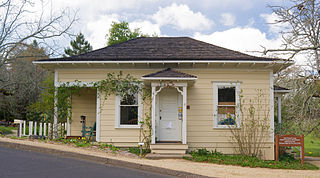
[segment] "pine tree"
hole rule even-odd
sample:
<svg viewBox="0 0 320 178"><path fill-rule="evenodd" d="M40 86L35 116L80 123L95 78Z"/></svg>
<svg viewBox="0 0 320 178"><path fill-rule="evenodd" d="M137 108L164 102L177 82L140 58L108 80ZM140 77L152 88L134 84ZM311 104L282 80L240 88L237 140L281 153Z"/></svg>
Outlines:
<svg viewBox="0 0 320 178"><path fill-rule="evenodd" d="M64 57L68 57L81 54L88 52L92 50L92 47L89 42L85 40L84 35L81 33L79 33L76 38L75 40L71 40L70 42L71 48L68 48L70 47L64 49L65 53L66 54L62 56Z"/></svg>

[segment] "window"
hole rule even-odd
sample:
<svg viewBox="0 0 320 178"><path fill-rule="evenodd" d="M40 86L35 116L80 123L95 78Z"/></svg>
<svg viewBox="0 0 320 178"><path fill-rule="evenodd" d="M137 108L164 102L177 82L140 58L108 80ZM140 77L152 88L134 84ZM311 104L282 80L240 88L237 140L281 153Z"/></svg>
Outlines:
<svg viewBox="0 0 320 178"><path fill-rule="evenodd" d="M116 128L139 128L140 126L139 119L142 112L141 110L142 106L141 107L140 99L138 94L133 94L135 95L129 95L125 97L116 96L116 124Z"/></svg>
<svg viewBox="0 0 320 178"><path fill-rule="evenodd" d="M240 110L238 106L239 102L240 83L214 83L214 127L217 128L226 128L229 126L239 126L240 120Z"/></svg>

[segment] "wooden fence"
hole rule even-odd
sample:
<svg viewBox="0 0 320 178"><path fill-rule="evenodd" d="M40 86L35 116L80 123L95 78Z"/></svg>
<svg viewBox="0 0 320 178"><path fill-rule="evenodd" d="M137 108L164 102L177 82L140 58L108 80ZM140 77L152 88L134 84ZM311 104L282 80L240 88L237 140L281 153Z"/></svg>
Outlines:
<svg viewBox="0 0 320 178"><path fill-rule="evenodd" d="M52 138L53 132L53 124L51 123L45 123L33 121L28 121L28 126L26 121L21 120L19 123L18 137L27 136L40 136ZM67 123L58 123L57 126L57 132L58 137L63 137L66 135L67 127ZM26 133L26 132L28 128L28 133Z"/></svg>

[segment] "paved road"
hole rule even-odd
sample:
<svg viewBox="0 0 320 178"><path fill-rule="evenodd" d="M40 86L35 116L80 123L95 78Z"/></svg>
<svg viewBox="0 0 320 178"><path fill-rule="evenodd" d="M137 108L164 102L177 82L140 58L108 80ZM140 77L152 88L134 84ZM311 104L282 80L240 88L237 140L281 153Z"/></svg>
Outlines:
<svg viewBox="0 0 320 178"><path fill-rule="evenodd" d="M62 178L66 177L71 178L79 178L86 177L90 178L99 177L105 177L120 178L124 177L135 178L141 177L164 178L169 176L153 173L142 171L119 167L110 166L110 165L96 163L83 160L62 157L40 153L9 148L0 145L0 178L5 178L9 177L16 178L26 178L30 177L35 178L48 178L53 177L58 178Z"/></svg>

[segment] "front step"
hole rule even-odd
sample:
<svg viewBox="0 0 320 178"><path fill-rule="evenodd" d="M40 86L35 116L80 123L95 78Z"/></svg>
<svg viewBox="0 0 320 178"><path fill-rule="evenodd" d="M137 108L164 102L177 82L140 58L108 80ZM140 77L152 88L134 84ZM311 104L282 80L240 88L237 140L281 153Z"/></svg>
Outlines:
<svg viewBox="0 0 320 178"><path fill-rule="evenodd" d="M151 153L156 154L176 155L178 155L185 154L187 149L188 149L188 145L186 144L168 143L158 143L156 144L152 144L150 145L151 151Z"/></svg>

